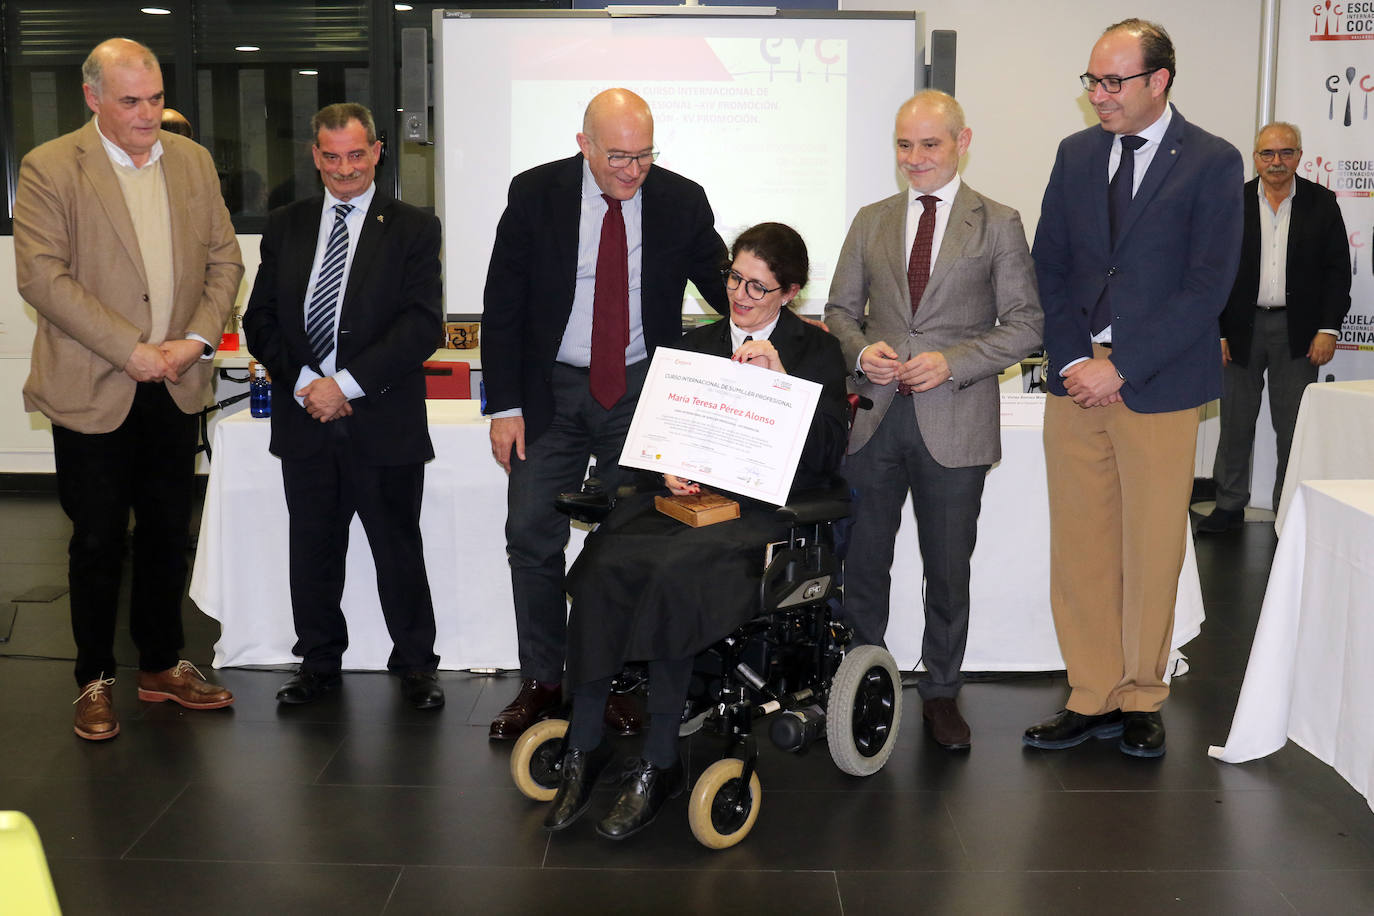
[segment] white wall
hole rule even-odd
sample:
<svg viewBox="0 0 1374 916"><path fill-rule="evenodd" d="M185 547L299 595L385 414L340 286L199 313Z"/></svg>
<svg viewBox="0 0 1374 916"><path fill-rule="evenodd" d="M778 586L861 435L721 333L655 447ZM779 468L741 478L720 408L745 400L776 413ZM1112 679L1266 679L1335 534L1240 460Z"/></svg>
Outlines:
<svg viewBox="0 0 1374 916"><path fill-rule="evenodd" d="M1076 81L1085 68L1091 46L1105 26L1134 14L1153 19L1170 31L1176 46L1180 71L1172 96L1180 111L1192 121L1247 150L1254 130L1259 52L1259 5L1252 0L1217 0L1201 5L1192 0L1151 0L1147 3L1104 2L1088 6L1056 0L1036 5L1019 0L932 0L923 4L929 29L953 29L959 31L957 93L974 133L964 177L980 191L1020 210L1029 235L1033 233L1042 193L1060 138L1096 122ZM15 293L12 237L0 237L0 472L52 470L50 434L46 421L23 412L20 390L27 374L34 319ZM247 271L240 306L257 268L258 236L240 237ZM909 0L853 0L850 9L911 10ZM1208 476L1215 435L1205 424L1198 473ZM891 135L872 138L872 142L890 146Z"/></svg>

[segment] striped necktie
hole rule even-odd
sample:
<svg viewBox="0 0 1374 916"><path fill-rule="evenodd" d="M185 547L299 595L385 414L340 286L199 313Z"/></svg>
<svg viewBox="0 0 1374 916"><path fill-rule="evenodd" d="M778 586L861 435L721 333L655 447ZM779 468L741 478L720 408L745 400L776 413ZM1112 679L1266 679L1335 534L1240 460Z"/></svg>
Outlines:
<svg viewBox="0 0 1374 916"><path fill-rule="evenodd" d="M307 312L306 333L316 360L322 362L333 352L335 345L335 320L339 290L342 284L349 245L349 237L345 218L354 208L352 204L340 203L334 206L335 218Z"/></svg>

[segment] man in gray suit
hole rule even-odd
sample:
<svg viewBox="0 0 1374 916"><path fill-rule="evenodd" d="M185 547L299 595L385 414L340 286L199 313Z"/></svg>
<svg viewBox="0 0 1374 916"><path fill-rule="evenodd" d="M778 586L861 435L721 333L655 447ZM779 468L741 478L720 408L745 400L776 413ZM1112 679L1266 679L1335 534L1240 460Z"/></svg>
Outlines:
<svg viewBox="0 0 1374 916"><path fill-rule="evenodd" d="M856 391L874 400L874 409L860 413L851 435L845 475L856 491L855 524L846 564L845 611L860 643L882 644L889 614L890 569L903 501L911 493L926 583L923 660L930 676L919 684L925 720L936 743L956 751L970 747L971 733L956 704L968 627L970 563L986 471L1000 456L998 373L1040 346L1043 319L1025 235L1018 213L977 193L959 180L958 165L972 138L957 100L942 92L927 89L905 102L896 115L896 163L909 189L858 211L836 265L825 316L853 369Z"/></svg>

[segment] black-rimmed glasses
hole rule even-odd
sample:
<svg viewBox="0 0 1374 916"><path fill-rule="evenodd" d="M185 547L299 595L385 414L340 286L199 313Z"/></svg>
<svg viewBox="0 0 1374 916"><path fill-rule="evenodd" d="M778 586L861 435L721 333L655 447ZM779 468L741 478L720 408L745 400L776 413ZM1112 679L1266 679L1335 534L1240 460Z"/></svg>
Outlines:
<svg viewBox="0 0 1374 916"><path fill-rule="evenodd" d="M1269 149L1257 150L1255 154L1261 160L1265 162L1272 162L1276 156L1284 160L1293 160L1301 151L1297 149L1289 148L1277 149L1279 150Z"/></svg>
<svg viewBox="0 0 1374 916"><path fill-rule="evenodd" d="M744 277L731 268L722 269L722 275L728 290L733 291L739 288L743 283L747 295L753 300L762 300L770 293L782 289L781 285L770 289L758 280L751 279L746 281Z"/></svg>
<svg viewBox="0 0 1374 916"><path fill-rule="evenodd" d="M1084 89L1088 92L1094 92L1099 85L1109 94L1115 94L1121 91L1124 82L1142 77L1147 77L1162 68L1153 68L1127 77L1106 76L1100 77L1087 73L1081 74L1079 78Z"/></svg>

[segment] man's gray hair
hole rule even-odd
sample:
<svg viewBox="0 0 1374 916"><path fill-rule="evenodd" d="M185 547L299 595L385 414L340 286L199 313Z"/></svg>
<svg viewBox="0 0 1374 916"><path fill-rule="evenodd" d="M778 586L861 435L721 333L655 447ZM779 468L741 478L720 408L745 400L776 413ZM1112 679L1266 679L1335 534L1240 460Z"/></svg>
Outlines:
<svg viewBox="0 0 1374 916"><path fill-rule="evenodd" d="M1282 129L1290 131L1296 140L1295 148L1302 149L1302 137L1300 128L1296 125L1289 122L1281 121L1273 121L1263 126L1257 132L1255 138L1256 149L1258 150L1259 138L1265 131L1274 128Z"/></svg>
<svg viewBox="0 0 1374 916"><path fill-rule="evenodd" d="M132 67L141 66L146 70L160 70L160 65L155 54L145 46L127 38L113 38L102 42L93 49L82 64L82 78L84 83L90 86L96 96L102 96L104 68L108 63Z"/></svg>

